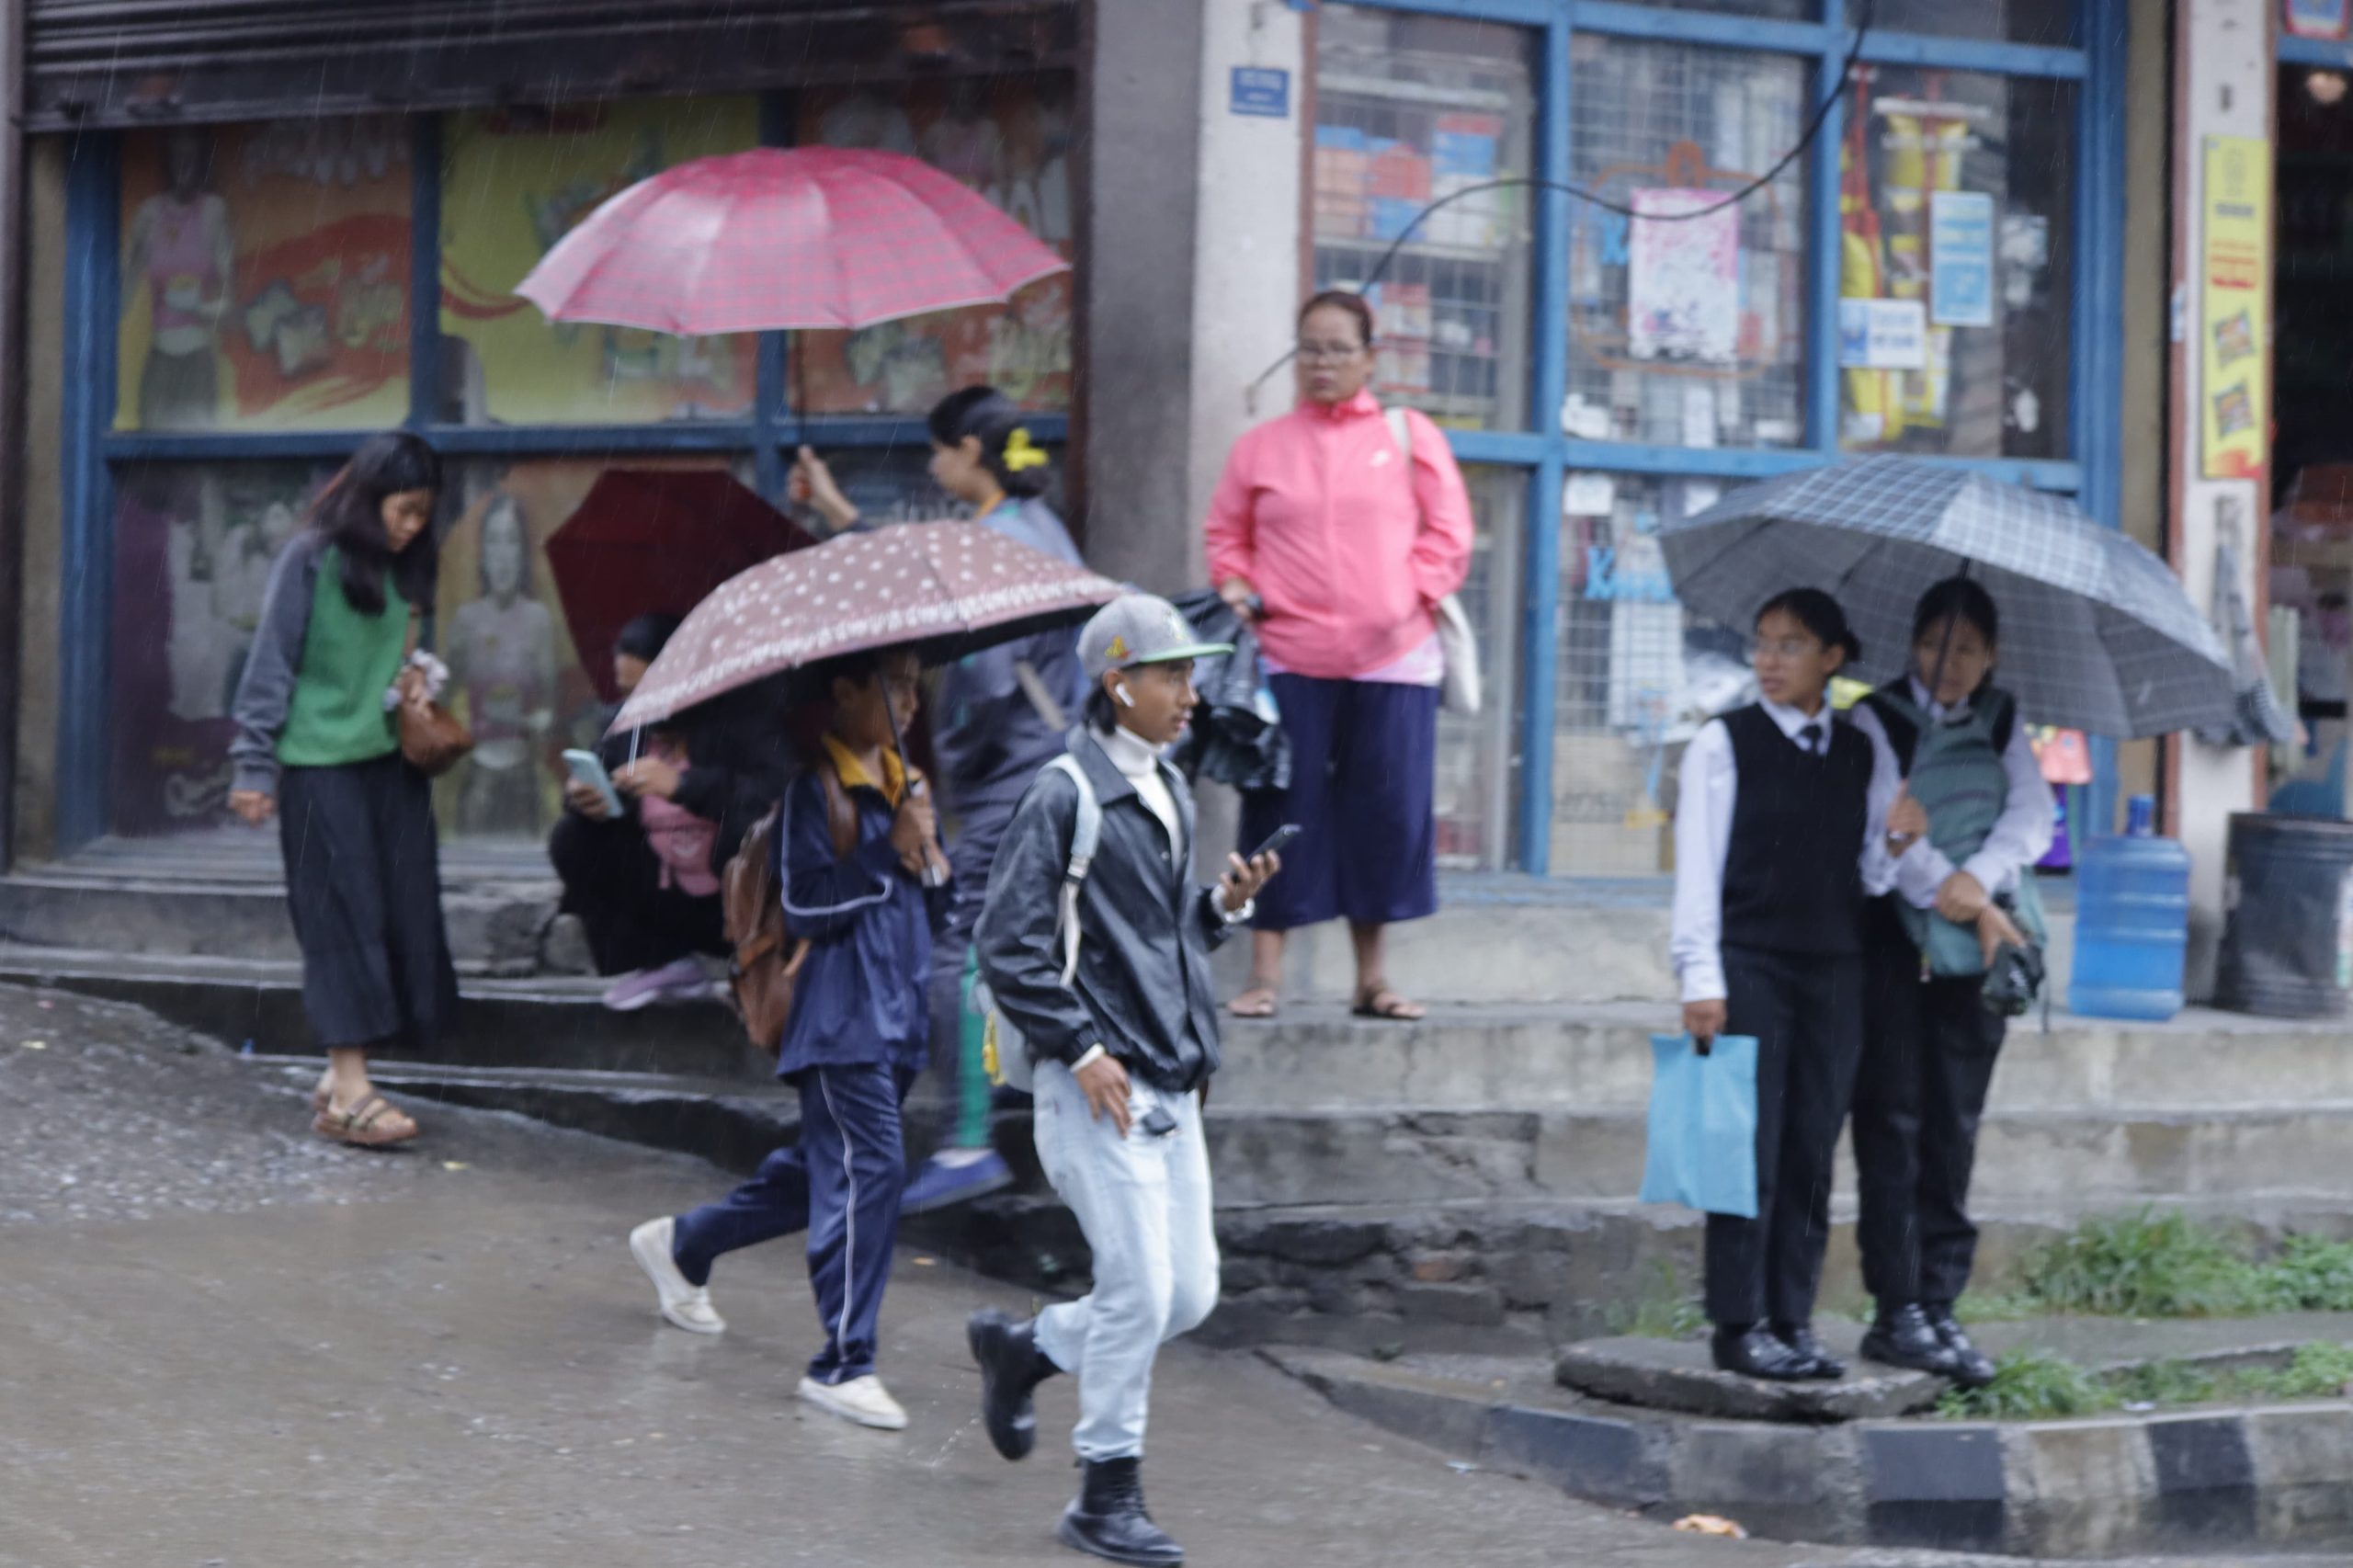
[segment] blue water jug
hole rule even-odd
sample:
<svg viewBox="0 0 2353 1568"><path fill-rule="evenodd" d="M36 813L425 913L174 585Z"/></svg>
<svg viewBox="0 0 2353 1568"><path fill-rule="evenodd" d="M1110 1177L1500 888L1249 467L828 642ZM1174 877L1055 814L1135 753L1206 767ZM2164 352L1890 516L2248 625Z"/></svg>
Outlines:
<svg viewBox="0 0 2353 1568"><path fill-rule="evenodd" d="M2188 851L2176 841L2152 835L2143 796L2131 801L2131 830L2122 836L2091 835L2079 846L2076 859L2076 929L2068 1007L2078 1015L2140 1020L2168 1019L2182 1008L2190 864Z"/></svg>

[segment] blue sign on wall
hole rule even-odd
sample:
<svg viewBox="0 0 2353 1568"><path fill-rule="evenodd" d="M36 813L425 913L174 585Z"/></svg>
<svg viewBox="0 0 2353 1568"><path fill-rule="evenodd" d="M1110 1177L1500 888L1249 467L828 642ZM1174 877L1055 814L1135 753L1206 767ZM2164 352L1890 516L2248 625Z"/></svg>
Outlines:
<svg viewBox="0 0 2353 1568"><path fill-rule="evenodd" d="M1290 75L1286 69L1252 66L1233 66L1231 73L1230 110L1233 114L1273 118L1288 118L1290 111Z"/></svg>

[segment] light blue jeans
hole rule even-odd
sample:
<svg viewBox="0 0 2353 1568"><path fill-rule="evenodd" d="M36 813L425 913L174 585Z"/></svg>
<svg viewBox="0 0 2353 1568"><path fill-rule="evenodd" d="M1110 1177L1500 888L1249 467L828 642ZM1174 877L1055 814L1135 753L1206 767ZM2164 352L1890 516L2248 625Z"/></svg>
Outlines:
<svg viewBox="0 0 2353 1568"><path fill-rule="evenodd" d="M1142 1456L1154 1362L1160 1344L1201 1324L1217 1302L1221 1267L1212 1221L1211 1183L1199 1101L1193 1095L1165 1095L1134 1080L1131 1131L1123 1140L1108 1119L1095 1119L1072 1073L1059 1062L1046 1062L1036 1068L1034 1137L1044 1172L1080 1222L1093 1254L1093 1290L1085 1299L1046 1308L1038 1317L1037 1344L1055 1364L1079 1379L1081 1415L1073 1443L1079 1458L1091 1462ZM1155 1106L1164 1107L1177 1123L1176 1131L1158 1137L1141 1123Z"/></svg>

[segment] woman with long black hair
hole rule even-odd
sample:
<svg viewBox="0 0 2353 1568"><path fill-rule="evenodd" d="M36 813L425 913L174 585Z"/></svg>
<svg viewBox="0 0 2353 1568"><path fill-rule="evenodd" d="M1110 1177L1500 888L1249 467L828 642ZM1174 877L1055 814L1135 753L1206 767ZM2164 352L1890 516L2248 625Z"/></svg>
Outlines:
<svg viewBox="0 0 2353 1568"><path fill-rule="evenodd" d="M438 454L417 436L393 431L370 437L314 502L308 527L290 540L273 569L260 624L235 699L232 811L255 827L278 818L290 916L302 954L304 1009L330 1060L314 1096L314 1131L335 1141L375 1147L415 1137L417 1124L374 1091L366 1064L371 1049L424 1046L453 1019L457 990L440 909L437 836L428 780L401 755L393 688L411 661L424 608L433 602L438 553L432 525L443 479ZM431 678L447 678L428 654L417 656Z"/></svg>
<svg viewBox="0 0 2353 1568"><path fill-rule="evenodd" d="M1860 1199L1857 1233L1865 1283L1878 1306L1862 1354L1881 1363L1939 1373L1972 1387L1991 1381L1994 1364L1970 1339L1953 1313L1972 1268L1977 1232L1966 1210L1979 1126L2006 1023L1982 1000L1987 961L2002 943L2026 944L2021 926L2040 929L2033 869L2053 840L2054 804L2014 699L1994 683L1999 625L1995 601L1979 582L1957 576L1930 586L1915 608L1911 671L1859 703L1853 722L1879 756L1881 775L1902 780L1884 809L1894 891L1873 901L1866 921L1868 1040L1855 1087L1853 1139Z"/></svg>

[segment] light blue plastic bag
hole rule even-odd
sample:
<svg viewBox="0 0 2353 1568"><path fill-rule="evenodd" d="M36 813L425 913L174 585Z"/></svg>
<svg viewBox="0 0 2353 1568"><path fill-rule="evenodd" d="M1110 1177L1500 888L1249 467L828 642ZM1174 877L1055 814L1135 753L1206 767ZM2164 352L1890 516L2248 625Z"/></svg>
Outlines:
<svg viewBox="0 0 2353 1568"><path fill-rule="evenodd" d="M1643 1202L1675 1203L1707 1212L1753 1219L1757 1213L1756 1145L1757 1041L1754 1037L1719 1036L1703 1057L1688 1035L1654 1035L1654 1078L1649 1111L1645 1170L1640 1196Z"/></svg>

